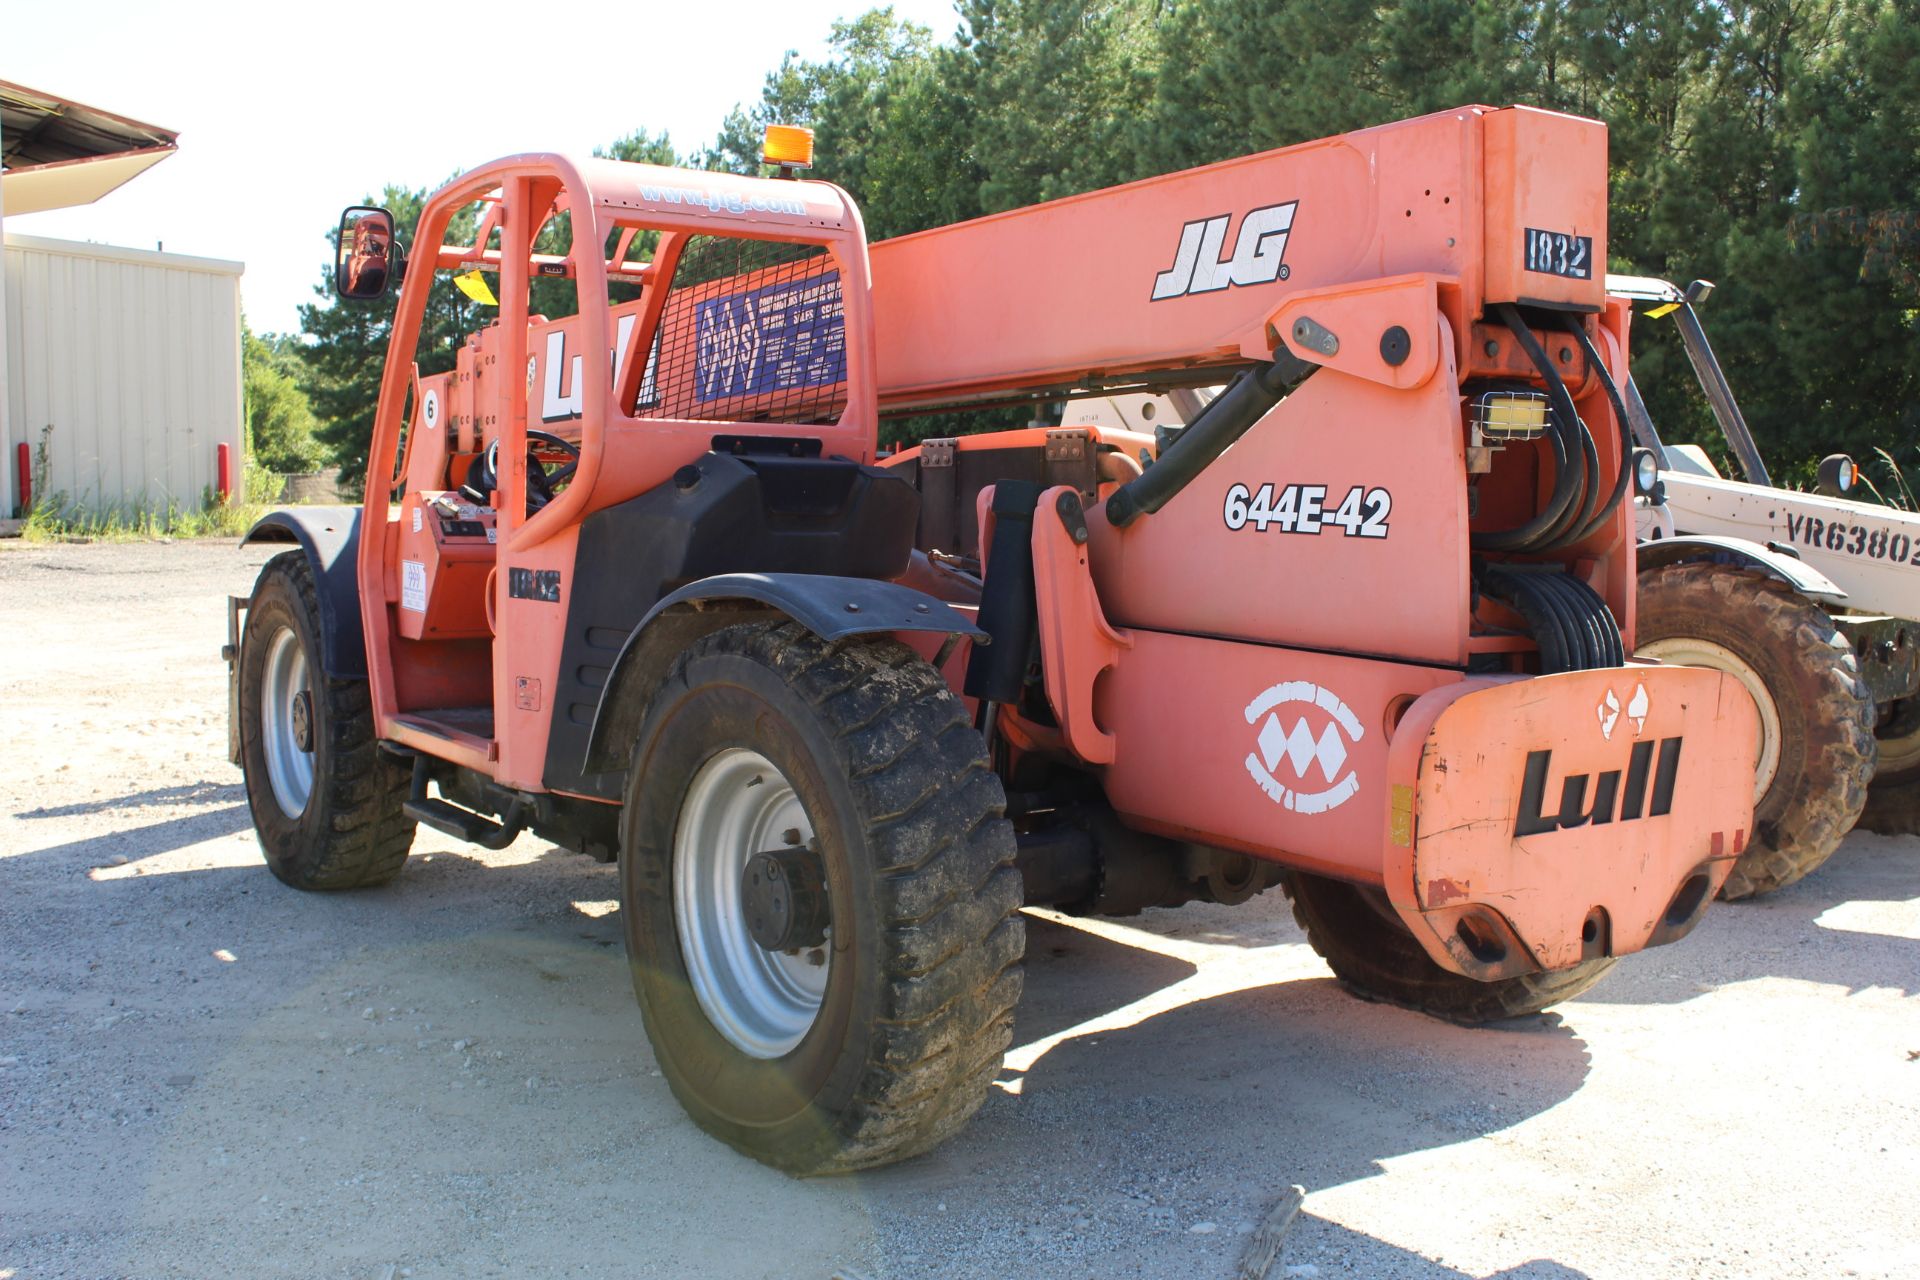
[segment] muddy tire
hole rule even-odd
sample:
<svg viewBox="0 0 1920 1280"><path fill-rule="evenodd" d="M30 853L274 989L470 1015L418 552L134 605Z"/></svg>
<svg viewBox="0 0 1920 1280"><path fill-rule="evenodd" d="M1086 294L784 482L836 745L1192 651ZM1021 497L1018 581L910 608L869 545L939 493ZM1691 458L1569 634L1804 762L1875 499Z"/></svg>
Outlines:
<svg viewBox="0 0 1920 1280"><path fill-rule="evenodd" d="M1302 872L1289 872L1282 879L1296 918L1313 948L1347 988L1364 999L1396 1005L1467 1026L1535 1013L1586 991L1615 964L1612 958L1584 962L1569 969L1484 982L1452 973L1436 964L1397 918L1381 892Z"/></svg>
<svg viewBox="0 0 1920 1280"><path fill-rule="evenodd" d="M1719 896L1732 900L1766 893L1799 880L1827 860L1859 818L1875 768L1874 707L1852 651L1824 611L1780 580L1726 566L1690 562L1642 573L1638 585L1637 653L1687 665L1710 667L1735 675L1754 695L1760 711L1762 747L1757 769L1754 828Z"/></svg>
<svg viewBox="0 0 1920 1280"><path fill-rule="evenodd" d="M408 855L416 825L401 812L410 784L406 765L377 745L367 681L331 679L321 671L317 590L304 552L278 555L264 566L249 603L239 658L239 711L242 765L249 807L267 864L278 879L301 890L341 890L384 884L399 873Z"/></svg>
<svg viewBox="0 0 1920 1280"><path fill-rule="evenodd" d="M1885 835L1920 835L1920 697L1911 697L1894 702L1886 710L1876 731L1878 764L1858 826Z"/></svg>
<svg viewBox="0 0 1920 1280"><path fill-rule="evenodd" d="M700 640L678 659L653 699L630 765L622 822L621 911L634 984L659 1066L681 1103L701 1126L747 1155L797 1175L841 1172L891 1163L927 1150L957 1131L979 1107L1000 1067L1022 983L1022 886L1002 787L961 704L931 665L891 638L829 645L793 623L736 625ZM765 858L786 860L772 876L783 892L768 896Z"/></svg>

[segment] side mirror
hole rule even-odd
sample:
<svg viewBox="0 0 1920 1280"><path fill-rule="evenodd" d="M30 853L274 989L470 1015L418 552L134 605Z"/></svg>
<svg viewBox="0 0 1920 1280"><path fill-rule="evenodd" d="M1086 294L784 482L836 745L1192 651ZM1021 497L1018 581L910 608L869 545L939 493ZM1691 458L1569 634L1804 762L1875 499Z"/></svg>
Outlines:
<svg viewBox="0 0 1920 1280"><path fill-rule="evenodd" d="M343 212L336 244L335 288L341 298L357 300L374 300L385 296L392 278L398 275L402 267L391 213L381 208L353 206Z"/></svg>

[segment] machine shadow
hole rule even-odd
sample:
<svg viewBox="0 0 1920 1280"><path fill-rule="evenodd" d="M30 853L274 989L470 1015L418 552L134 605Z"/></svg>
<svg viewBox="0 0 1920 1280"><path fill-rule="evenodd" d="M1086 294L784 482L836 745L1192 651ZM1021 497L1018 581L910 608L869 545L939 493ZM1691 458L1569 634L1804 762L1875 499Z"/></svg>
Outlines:
<svg viewBox="0 0 1920 1280"><path fill-rule="evenodd" d="M1202 974L1203 964L1030 916L1028 981L1013 1044L1056 1043L1003 1078L969 1128L925 1157L841 1183L767 1183L762 1193L784 1201L822 1186L844 1188L872 1230L882 1275L986 1274L975 1262L1004 1258L1013 1275L1119 1274L1141 1249L1166 1249L1166 1274L1231 1275L1240 1222L1258 1219L1287 1183L1323 1189L1370 1176L1392 1156L1459 1143L1521 1122L1574 1093L1589 1071L1585 1045L1552 1017L1470 1032L1403 1011L1358 1002L1326 977L1283 978L1181 1003L1173 989ZM437 846L418 852L394 884L359 894L306 896L280 886L261 863L98 880L91 912L123 921L138 945L185 947L172 917L192 908L195 954L227 938L239 892L268 893L274 946L234 944L245 963L267 966L274 977L229 996L220 1025L174 1047L159 1070L200 1075L242 1101L283 1094L289 1053L311 1068L315 1026L332 1029L331 1056L364 1039L368 1052L305 1080L314 1100L335 1099L350 1081L376 1079L387 1105L463 1107L445 1092L455 1055L416 1079L408 1054L445 1053L441 1042L420 1051L410 1024L388 1032L360 1019L361 999L336 998L338 1022L316 1023L312 996L287 1000L329 970L328 990L405 983L404 1000L509 1054L507 1097L552 1098L522 1085L531 1073L580 1091L577 1108L540 1121L552 1134L542 1165L555 1178L618 1161L599 1147L607 1112L632 1112L672 1164L732 1169L739 1158L688 1126L650 1066L619 958L618 890L610 867L541 843L523 860L491 863ZM1333 1223L1303 1218L1272 1274L1319 1253L1393 1259L1391 1273L1465 1280L1464 1274ZM1074 1250L1058 1258L1025 1252L1065 1185L1079 1184L1089 1225ZM286 1141L292 1119L249 1103L217 1126L219 1143L244 1152ZM947 1197L964 1203L952 1217L981 1247L962 1271L927 1256L926 1220ZM156 1133L146 1153L157 1185L205 1155L208 1134ZM316 1142L306 1157L345 1172L378 1126L360 1122ZM1538 1260L1499 1274L1519 1280L1578 1280L1579 1272ZM205 834L230 819L218 810L177 822ZM1075 1032L1093 1019L1122 1020L1141 1002L1149 1011L1132 1024ZM1188 1236L1196 1213L1223 1224L1219 1236ZM1294 975L1293 942L1280 937L1275 968ZM410 917L424 928L398 943L394 923ZM655 1177L636 1167L619 1175L655 1184Z"/></svg>
<svg viewBox="0 0 1920 1280"><path fill-rule="evenodd" d="M137 827L124 828L58 844L26 851L26 856L48 862L70 858L101 862L119 856L132 860L155 856L250 829L253 820L245 802L221 808L185 815Z"/></svg>
<svg viewBox="0 0 1920 1280"><path fill-rule="evenodd" d="M1471 1030L1356 999L1328 977L1288 977L1208 996L1197 982L1195 999L1162 1009L1156 1001L1129 1025L1113 1025L1115 1011L1198 972L1195 965L1045 921L1030 919L1026 994L1016 1017L1014 1048L994 1094L966 1130L926 1157L861 1176L889 1258L906 1274L946 1274L909 1227L952 1200L996 1205L996 1216L954 1226L972 1234L989 1256L1058 1231L1062 1214L1075 1224L1076 1246L1052 1268L1042 1252L1021 1254L1023 1275L1096 1275L1147 1248L1222 1250L1221 1263L1191 1273L1228 1275L1244 1239L1233 1230L1260 1219L1285 1185L1330 1188L1372 1176L1392 1157L1465 1142L1524 1122L1575 1094L1591 1069L1586 1044L1553 1015ZM1542 1260L1502 1275L1576 1278L1582 1273ZM1461 1274L1408 1253L1398 1274L1454 1276ZM1219 1240L1196 1244L1185 1232L1201 1218L1221 1224ZM1072 1207L1060 1208L1060 1188L1078 1186ZM1035 1042L1063 1036L1028 1063ZM1107 1024L1075 1034L1074 1028L1098 1017ZM1321 1224L1329 1239L1347 1229ZM1372 1241L1366 1256L1391 1246Z"/></svg>
<svg viewBox="0 0 1920 1280"><path fill-rule="evenodd" d="M42 807L15 813L13 817L23 820L39 820L88 815L138 808L190 804L206 805L216 803L245 804L245 786L239 781L223 783L204 780L196 782L149 789L116 797Z"/></svg>
<svg viewBox="0 0 1920 1280"><path fill-rule="evenodd" d="M1387 1275L1428 1280L1592 1280L1590 1273L1551 1259L1536 1258L1483 1275L1465 1271L1327 1220L1302 1212L1288 1236L1286 1244L1268 1275L1279 1277L1288 1276L1289 1259L1321 1258L1316 1273L1328 1276L1358 1276ZM1326 1258L1351 1258L1358 1253L1366 1259L1363 1266L1324 1262Z"/></svg>

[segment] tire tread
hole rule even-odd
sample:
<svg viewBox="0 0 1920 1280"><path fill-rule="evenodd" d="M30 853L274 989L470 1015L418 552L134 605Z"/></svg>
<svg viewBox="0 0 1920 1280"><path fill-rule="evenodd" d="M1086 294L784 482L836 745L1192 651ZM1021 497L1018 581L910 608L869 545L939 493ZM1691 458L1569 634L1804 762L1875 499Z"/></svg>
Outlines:
<svg viewBox="0 0 1920 1280"><path fill-rule="evenodd" d="M937 672L909 648L890 638L826 642L795 623L751 623L719 630L691 645L667 680L683 679L686 665L716 654L748 657L777 673L828 729L863 818L880 904L883 985L852 1100L814 1140L791 1152L746 1151L799 1174L842 1173L889 1163L926 1151L958 1130L982 1104L1011 1037L1011 1012L1021 993L1024 946L1023 893L1003 790L961 703Z"/></svg>
<svg viewBox="0 0 1920 1280"><path fill-rule="evenodd" d="M1754 830L1719 895L1732 901L1770 892L1800 880L1827 860L1860 819L1875 768L1874 703L1850 648L1825 611L1784 582L1763 574L1710 563L1691 562L1660 567L1641 574L1637 585L1641 642L1649 631L1678 636L1735 625L1743 635L1771 637L1771 650L1785 666L1791 687L1774 693L1782 709L1784 737L1789 711L1804 721L1801 777L1779 777L1756 811ZM1790 755L1783 742L1781 754L1783 773Z"/></svg>
<svg viewBox="0 0 1920 1280"><path fill-rule="evenodd" d="M290 886L305 890L332 891L368 887L389 882L400 872L410 852L416 824L401 811L411 782L405 766L382 751L373 730L370 690L365 680L326 677L316 654L309 659L315 697L324 700L333 766L324 779L316 768L314 802L325 806L325 819L315 837L296 859L268 858L274 874ZM311 632L318 634L320 614L315 579L304 552L292 551L275 557L264 566L252 599L256 604L267 591L285 591L306 619ZM261 803L273 803L270 789Z"/></svg>

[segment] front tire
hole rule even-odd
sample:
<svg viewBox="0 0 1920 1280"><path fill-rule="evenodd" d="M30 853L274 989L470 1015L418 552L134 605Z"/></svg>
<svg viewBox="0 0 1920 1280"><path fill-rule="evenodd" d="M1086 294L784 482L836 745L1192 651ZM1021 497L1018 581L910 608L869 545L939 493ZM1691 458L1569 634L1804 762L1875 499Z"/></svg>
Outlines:
<svg viewBox="0 0 1920 1280"><path fill-rule="evenodd" d="M409 853L416 825L401 812L410 787L408 769L376 743L367 681L329 678L322 670L318 600L312 572L303 551L279 554L263 567L248 608L239 661L241 760L249 806L267 865L279 880L301 890L340 890L383 884L399 873Z"/></svg>
<svg viewBox="0 0 1920 1280"><path fill-rule="evenodd" d="M1874 707L1852 651L1824 611L1783 582L1755 573L1704 562L1664 566L1639 576L1637 650L1639 656L1720 670L1740 680L1758 704L1762 733L1753 832L1719 895L1731 901L1769 892L1799 880L1824 862L1858 821L1875 768Z"/></svg>
<svg viewBox="0 0 1920 1280"><path fill-rule="evenodd" d="M829 644L794 624L735 625L698 641L679 658L654 697L630 766L622 822L622 913L634 985L660 1068L686 1110L702 1127L750 1156L794 1174L833 1173L887 1164L929 1149L959 1129L979 1106L1001 1063L1022 981L1022 887L1001 787L961 704L930 665L892 639ZM816 896L814 926L767 946L764 887L748 877L770 850L791 861L795 897Z"/></svg>
<svg viewBox="0 0 1920 1280"><path fill-rule="evenodd" d="M1467 1026L1535 1013L1586 991L1616 963L1611 957L1583 962L1567 969L1484 982L1453 973L1435 963L1396 916L1380 891L1302 872L1289 872L1281 880L1292 903L1294 916L1312 946L1347 988L1366 1000L1397 1005Z"/></svg>

